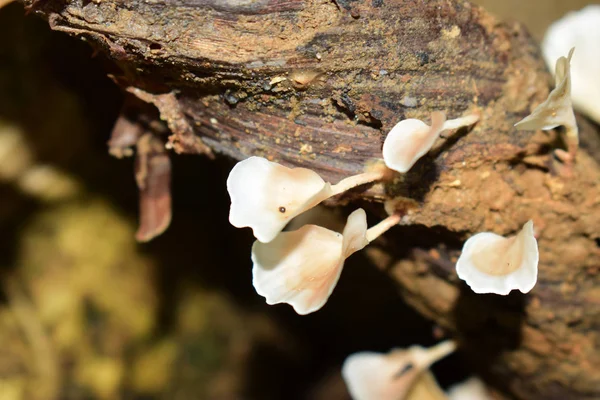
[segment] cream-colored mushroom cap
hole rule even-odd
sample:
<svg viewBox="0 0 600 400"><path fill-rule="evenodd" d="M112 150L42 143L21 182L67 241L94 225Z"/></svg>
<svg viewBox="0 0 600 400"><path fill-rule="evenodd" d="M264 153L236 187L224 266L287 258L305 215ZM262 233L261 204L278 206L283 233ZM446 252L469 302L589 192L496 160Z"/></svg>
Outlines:
<svg viewBox="0 0 600 400"><path fill-rule="evenodd" d="M389 169L377 164L367 166L365 172L350 176L343 179L334 185L324 181L319 175L310 169L300 168L288 168L260 157L251 157L236 164L230 173L227 182L227 188L231 199L230 218L231 224L238 228L251 227L256 238L260 241L266 243L271 241L277 236L290 220L328 198L337 195L355 187L386 178L389 174Z"/></svg>
<svg viewBox="0 0 600 400"><path fill-rule="evenodd" d="M448 390L448 396L449 400L493 400L485 385L478 377L471 377L463 382L452 385Z"/></svg>
<svg viewBox="0 0 600 400"><path fill-rule="evenodd" d="M462 253L457 262L456 268L459 278L465 281L475 293L491 293L506 295L513 289L517 289L524 293L529 292L534 286L537 280L538 264L539 256L537 242L534 236L533 221L528 221L517 235L508 238L489 232L478 233L465 242Z"/></svg>
<svg viewBox="0 0 600 400"><path fill-rule="evenodd" d="M417 119L405 119L394 126L385 139L382 152L385 163L391 169L401 173L407 172L416 162L420 158L429 151L442 131L445 120L445 115L439 111L432 113L432 124L430 127L422 121Z"/></svg>
<svg viewBox="0 0 600 400"><path fill-rule="evenodd" d="M397 351L386 355L373 352L362 352L351 355L345 361L342 370L342 375L352 398L356 400L400 400L409 390L417 372L410 364L410 357L403 351ZM407 367L412 369L403 371Z"/></svg>
<svg viewBox="0 0 600 400"><path fill-rule="evenodd" d="M361 352L350 355L345 361L342 368L342 376L351 395L354 400L401 400L410 392L421 373L429 368L432 364L454 351L456 347L455 343L451 341L445 341L429 349L418 346L414 346L408 349L395 349L386 354L371 352Z"/></svg>
<svg viewBox="0 0 600 400"><path fill-rule="evenodd" d="M572 106L571 97L570 62L574 49L571 49L567 57L561 57L556 61L555 76L555 81L556 87L550 93L545 101L536 107L532 113L514 125L519 129L528 130L550 130L562 125L570 129L577 129L575 118Z"/></svg>
<svg viewBox="0 0 600 400"><path fill-rule="evenodd" d="M547 64L550 69L554 68L555 61L563 55L568 53L571 48L576 47L578 56L571 61L572 78L572 99L574 107L587 115L600 124L600 50L600 5L590 5L580 10L571 12L551 25L546 32L542 45L542 51Z"/></svg>
<svg viewBox="0 0 600 400"><path fill-rule="evenodd" d="M303 315L319 310L327 301L338 281L346 258L356 251L360 250L368 244L366 215L363 209L358 209L349 216L342 234L314 225L306 225L295 231L281 233L272 241L268 243L255 242L252 248L253 274L253 284L258 294L266 298L268 304L286 303L291 305L298 314Z"/></svg>
<svg viewBox="0 0 600 400"><path fill-rule="evenodd" d="M251 227L256 238L262 242L270 242L276 237L290 220L304 211L314 206L331 195L331 186L322 179L318 174L311 170L303 168L288 168L260 157L251 157L236 164L230 173L227 182L227 187L231 200L231 204L229 220L232 225L239 228L244 227Z"/></svg>
<svg viewBox="0 0 600 400"><path fill-rule="evenodd" d="M446 121L445 113L441 112L433 112L431 115L432 122L430 127L422 121L417 119L408 119L401 121L393 127L385 139L382 152L385 163L387 167L398 172L403 173L407 172L416 162L430 150L439 136L444 130L455 129L465 126L472 125L480 118L476 115L470 115L466 117Z"/></svg>
<svg viewBox="0 0 600 400"><path fill-rule="evenodd" d="M579 133L571 99L571 85L570 62L573 54L574 48L572 48L567 57L561 57L556 61L555 76L556 87L550 93L545 101L536 107L534 111L522 120L515 124L516 128L524 130L549 130L561 126L565 126L564 135L567 146L567 152L561 149L555 149L555 155L570 167L574 162L579 146Z"/></svg>

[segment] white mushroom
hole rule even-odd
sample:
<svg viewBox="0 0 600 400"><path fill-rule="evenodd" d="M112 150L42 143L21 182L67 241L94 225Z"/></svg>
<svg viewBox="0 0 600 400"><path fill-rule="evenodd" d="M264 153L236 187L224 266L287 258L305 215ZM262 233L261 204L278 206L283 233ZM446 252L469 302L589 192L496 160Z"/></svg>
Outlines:
<svg viewBox="0 0 600 400"><path fill-rule="evenodd" d="M506 295L513 289L517 289L524 293L529 292L534 286L537 280L538 264L539 256L537 242L534 236L533 221L528 221L517 235L508 238L489 232L478 233L465 242L462 253L457 262L456 268L459 278L465 281L475 293L491 293Z"/></svg>
<svg viewBox="0 0 600 400"><path fill-rule="evenodd" d="M452 385L447 391L449 400L493 400L483 381L482 380L474 376L462 382Z"/></svg>
<svg viewBox="0 0 600 400"><path fill-rule="evenodd" d="M479 116L474 114L465 117L447 121L444 112L433 112L431 115L432 122L430 127L422 121L417 119L408 119L401 121L393 127L385 139L383 147L383 157L387 167L398 172L403 173L407 172L417 161L431 149L434 143L441 133L446 130L457 129L462 127L471 125L478 121Z"/></svg>
<svg viewBox="0 0 600 400"><path fill-rule="evenodd" d="M578 11L572 11L551 25L546 32L542 45L542 51L548 67L552 69L556 60L562 55L567 53L571 48L575 47L579 56L572 60L571 64L572 74L572 99L574 107L600 124L600 51L600 4L588 6Z"/></svg>
<svg viewBox="0 0 600 400"><path fill-rule="evenodd" d="M578 129L571 100L570 62L574 49L572 48L567 57L561 57L556 61L555 78L555 89L551 91L546 100L542 103L527 117L515 124L516 128L524 130L550 130L560 126L564 126L568 152L568 154L561 150L556 150L555 153L562 161L568 164L572 162L575 158L579 143Z"/></svg>
<svg viewBox="0 0 600 400"><path fill-rule="evenodd" d="M256 238L260 241L266 243L272 241L281 231L292 218L315 206L324 200L360 185L382 179L386 173L384 168L375 168L370 171L347 178L334 185L326 182L316 173L310 169L300 168L289 168L260 157L251 157L236 164L230 173L227 182L227 187L231 200L231 206L229 219L231 224L236 227L251 227Z"/></svg>
<svg viewBox="0 0 600 400"><path fill-rule="evenodd" d="M314 225L306 225L296 231L282 232L273 241L266 243L255 241L252 250L253 272L253 284L258 294L266 298L268 304L286 303L291 305L298 314L303 315L319 310L327 301L338 281L346 258L365 247L371 241L398 223L400 216L392 215L368 230L364 209L358 209L349 216L342 234Z"/></svg>
<svg viewBox="0 0 600 400"><path fill-rule="evenodd" d="M411 390L416 381L432 364L456 350L456 344L452 341L445 341L428 349L418 346L413 346L407 349L395 349L386 354L371 352L361 352L350 355L345 361L342 368L342 376L351 395L354 400L403 400Z"/></svg>

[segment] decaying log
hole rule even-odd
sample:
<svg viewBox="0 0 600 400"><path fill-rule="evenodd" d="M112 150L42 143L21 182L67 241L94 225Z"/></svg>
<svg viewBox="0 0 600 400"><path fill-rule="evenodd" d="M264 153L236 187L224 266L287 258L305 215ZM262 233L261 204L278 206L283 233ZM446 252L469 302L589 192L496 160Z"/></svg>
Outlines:
<svg viewBox="0 0 600 400"><path fill-rule="evenodd" d="M368 253L377 265L388 269L400 284L403 295L415 308L464 340L465 351L488 377L511 395L523 399L600 399L600 176L597 128L580 119L582 145L572 179L559 176L550 150L561 144L555 133L541 134L516 131L512 126L547 96L551 82L536 45L520 25L501 24L478 6L459 0L265 0L94 1L26 0L24 4L49 21L51 28L83 38L114 60L123 72L113 77L125 90L156 106L172 133L168 143L176 152L221 153L238 159L257 154L289 165L310 167L332 182L362 170L366 162L379 157L386 132L400 119L414 117L428 120L430 111L442 110L452 119L473 111L481 114L481 121L470 131L462 130L443 140L407 174L387 185L377 184L351 194L357 199L379 202L389 198L404 198L403 210L413 224L392 232ZM514 233L527 219L533 219L540 242L539 283L529 295L476 296L458 280L452 266L463 240L472 233L487 230L502 234Z"/></svg>

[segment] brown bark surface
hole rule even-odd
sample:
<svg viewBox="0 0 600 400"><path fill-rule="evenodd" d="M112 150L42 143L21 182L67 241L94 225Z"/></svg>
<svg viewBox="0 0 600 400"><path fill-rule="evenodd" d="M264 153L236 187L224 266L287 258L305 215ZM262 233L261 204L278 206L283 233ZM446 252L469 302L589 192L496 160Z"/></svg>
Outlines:
<svg viewBox="0 0 600 400"><path fill-rule="evenodd" d="M310 167L332 182L363 170L366 163L379 158L385 133L402 118L429 119L430 111L442 110L452 119L471 112L479 112L482 120L470 131L462 130L443 140L408 173L385 185L379 183L341 198L372 201L399 198L408 225L391 232L367 252L374 262L394 275L407 302L463 340L464 350L496 386L521 399L600 399L600 181L598 131L580 118L582 146L571 178L562 177L550 151L561 144L556 133L517 132L512 126L548 95L550 81L536 45L520 26L503 24L468 2L457 0L410 1L406 0L284 0L236 1L218 0L142 1L89 1L31 0L24 3L49 20L51 28L84 38L121 67L114 80L131 94L156 106L170 131L169 144L178 153L222 153L237 159L257 154L288 165ZM452 267L464 239L481 230L505 235L513 233L532 218L539 238L540 259L538 284L529 295L476 295L458 280Z"/></svg>

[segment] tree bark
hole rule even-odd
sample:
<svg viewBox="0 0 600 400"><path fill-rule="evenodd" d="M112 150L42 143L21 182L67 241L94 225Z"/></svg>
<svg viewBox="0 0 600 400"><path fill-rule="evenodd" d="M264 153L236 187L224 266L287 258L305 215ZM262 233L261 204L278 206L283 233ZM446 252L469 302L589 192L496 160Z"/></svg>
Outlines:
<svg viewBox="0 0 600 400"><path fill-rule="evenodd" d="M395 197L410 223L391 232L367 252L373 261L396 279L407 302L461 339L466 353L494 385L521 399L600 399L600 150L597 127L579 119L582 143L572 178L561 177L551 150L560 144L558 133L517 132L512 126L547 96L551 83L537 46L519 24L502 24L478 7L461 0L260 0L96 1L26 0L25 5L49 20L51 28L84 38L120 66L113 79L131 94L156 106L170 131L169 146L179 153L222 153L239 160L255 154L293 166L310 167L332 183L363 170L367 162L380 158L383 139L393 125L405 117L428 120L430 112L441 109L450 119L476 111L482 118L471 131L462 130L443 140L407 174L397 176L393 182L357 190L335 201L365 200L378 203ZM539 238L540 259L538 283L530 295L476 295L457 279L453 266L465 238L479 231L512 234L532 218Z"/></svg>

